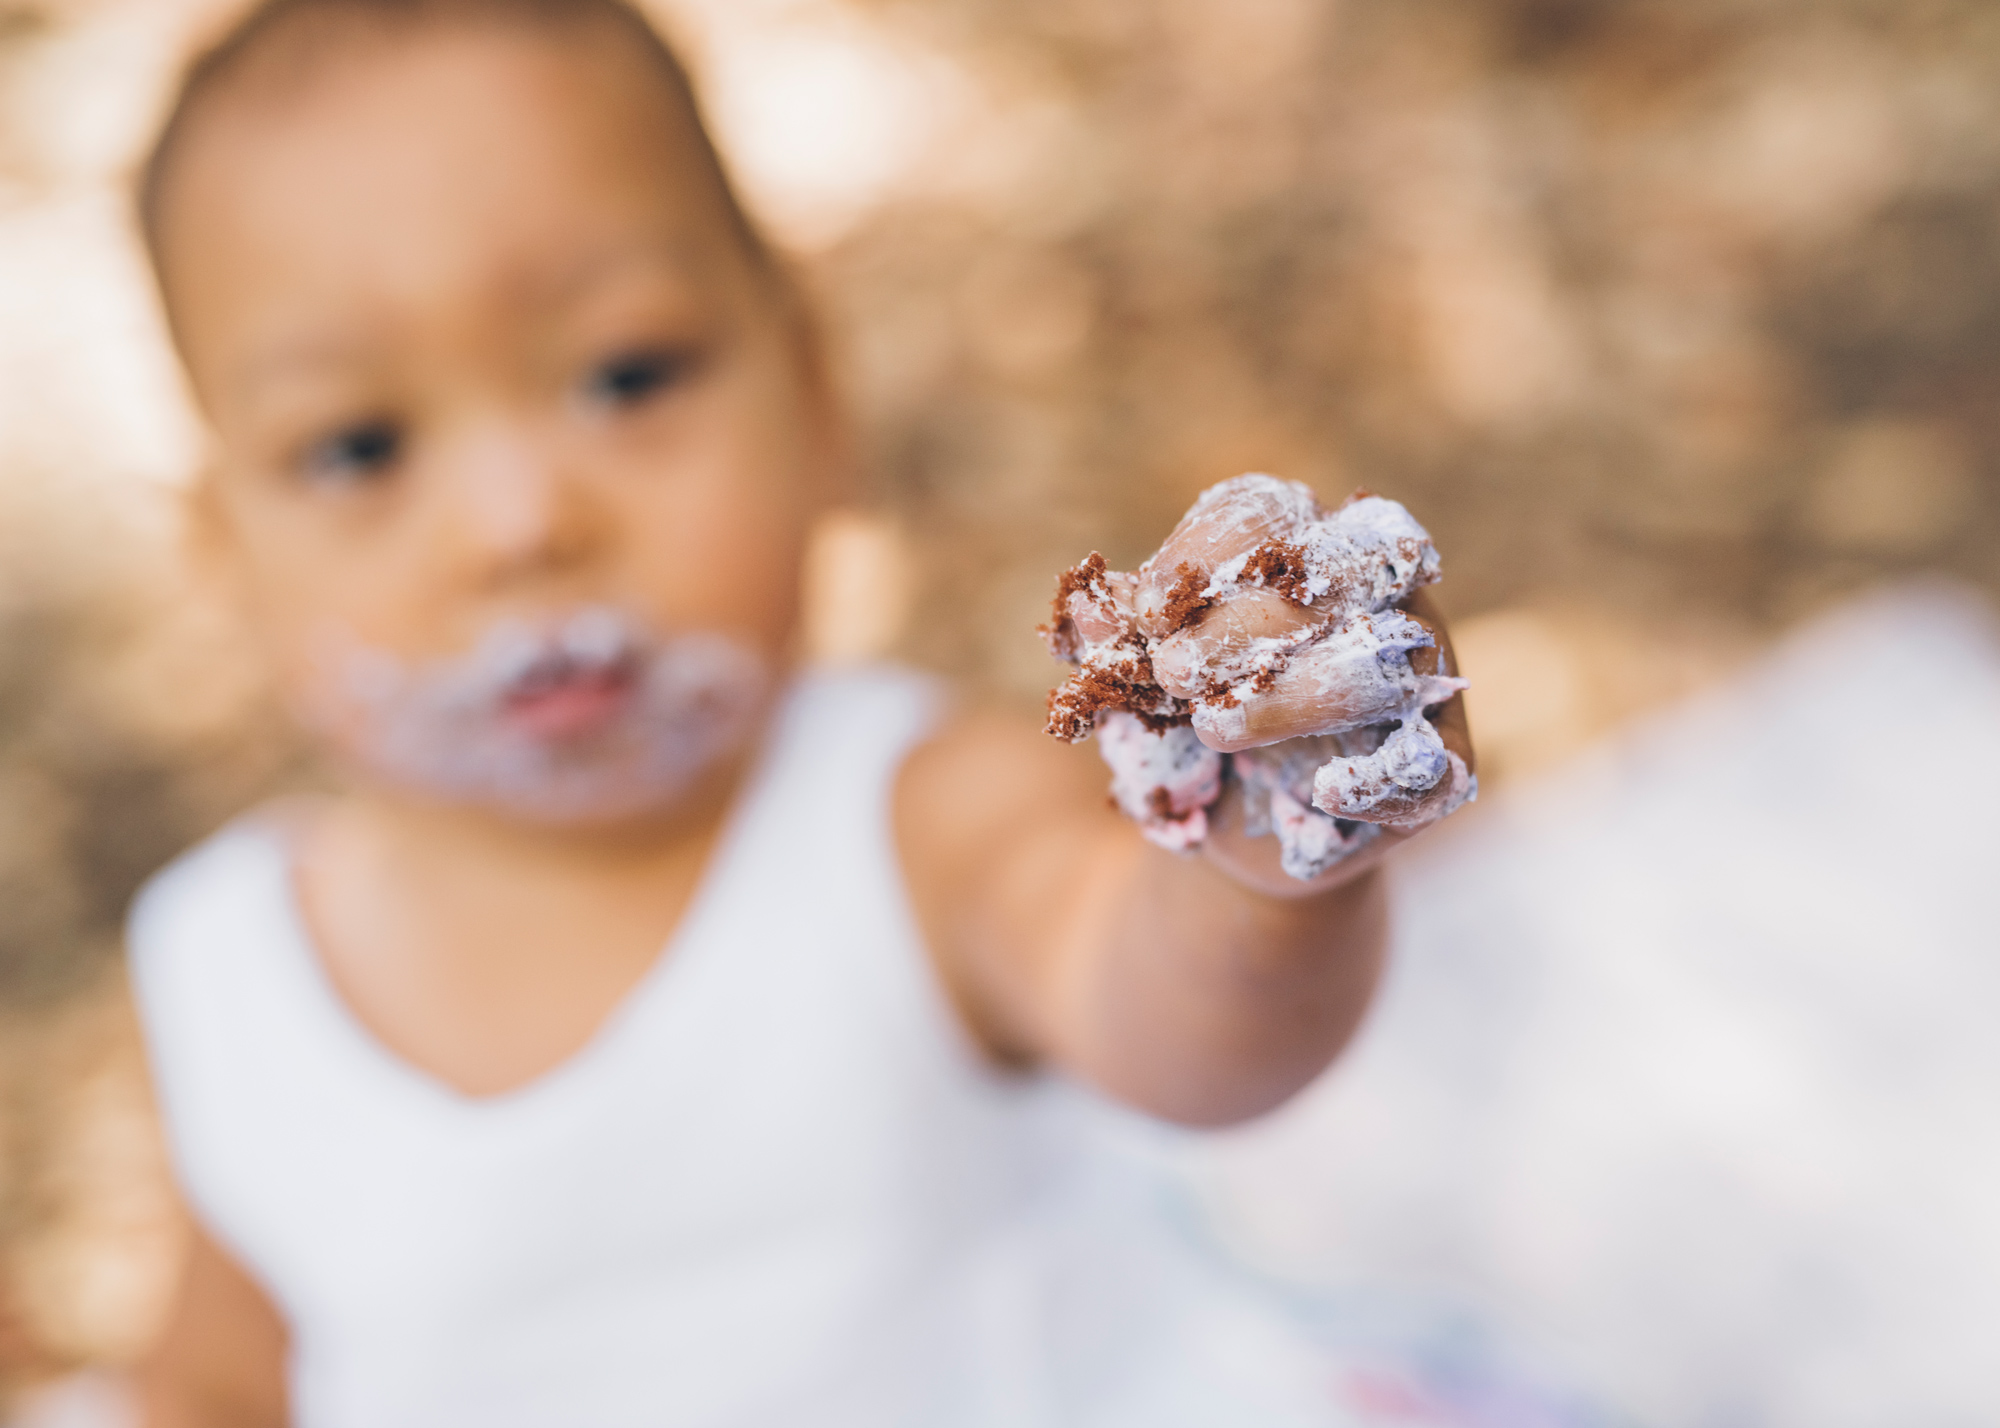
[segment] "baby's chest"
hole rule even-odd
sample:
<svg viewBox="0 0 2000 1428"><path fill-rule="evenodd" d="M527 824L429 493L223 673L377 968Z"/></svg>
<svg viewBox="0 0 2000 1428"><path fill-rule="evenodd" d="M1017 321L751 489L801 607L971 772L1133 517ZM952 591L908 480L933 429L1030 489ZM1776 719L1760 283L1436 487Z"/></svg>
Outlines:
<svg viewBox="0 0 2000 1428"><path fill-rule="evenodd" d="M687 1333L733 1318L837 1321L975 1238L1018 1198L1030 1165L1023 1094L977 1064L928 1011L815 984L809 972L782 989L727 985L647 1022L519 1099L432 1106L372 1123L331 1113L309 1149L242 1170L257 1185L251 1251L300 1325L403 1344L463 1335L466 1324L488 1323L482 1342L503 1342L522 1323L563 1315L676 1323Z"/></svg>

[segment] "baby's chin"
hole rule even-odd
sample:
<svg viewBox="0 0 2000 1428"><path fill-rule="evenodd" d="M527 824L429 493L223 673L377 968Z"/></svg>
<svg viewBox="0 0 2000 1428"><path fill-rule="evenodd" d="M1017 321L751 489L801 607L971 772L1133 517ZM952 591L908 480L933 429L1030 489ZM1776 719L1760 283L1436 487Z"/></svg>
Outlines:
<svg viewBox="0 0 2000 1428"><path fill-rule="evenodd" d="M659 777L658 767L639 760L614 758L570 761L558 770L531 769L524 773L519 764L499 764L471 771L461 762L448 777L414 776L408 767L386 768L366 751L342 751L355 782L398 803L446 808L520 827L555 832L614 832L679 825L714 805L739 767L751 741L746 736L695 765L676 768L672 777Z"/></svg>
<svg viewBox="0 0 2000 1428"><path fill-rule="evenodd" d="M578 743L498 737L476 740L435 758L423 750L405 748L388 757L374 747L348 750L348 761L367 782L410 800L467 808L515 822L551 828L597 828L670 821L701 802L719 774L733 767L749 745L755 714L736 728L715 731L698 745L684 739L642 741L620 738Z"/></svg>

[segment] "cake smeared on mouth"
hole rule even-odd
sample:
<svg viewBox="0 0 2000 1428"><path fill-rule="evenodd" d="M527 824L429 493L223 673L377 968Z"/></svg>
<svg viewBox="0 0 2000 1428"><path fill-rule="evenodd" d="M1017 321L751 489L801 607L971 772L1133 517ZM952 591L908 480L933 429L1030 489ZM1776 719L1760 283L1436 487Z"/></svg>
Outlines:
<svg viewBox="0 0 2000 1428"><path fill-rule="evenodd" d="M668 803L747 740L772 685L772 672L759 652L717 631L657 632L638 616L616 606L592 605L536 619L515 617L495 621L462 653L413 660L367 646L350 636L328 635L303 715L357 763L381 777L439 798L496 805L535 818L567 822L629 815Z"/></svg>
<svg viewBox="0 0 2000 1428"><path fill-rule="evenodd" d="M1436 644L1427 628L1397 607L1440 576L1440 560L1428 534L1400 504L1365 492L1328 511L1305 485L1249 473L1205 490L1157 553L1132 573L1115 571L1096 553L1060 576L1050 624L1041 629L1052 653L1076 666L1070 678L1050 695L1048 733L1071 743L1096 735L1113 775L1113 798L1153 842L1178 852L1198 847L1207 835L1207 811L1229 781L1244 790L1247 832L1277 836L1287 874L1309 881L1373 840L1380 825L1407 832L1443 817L1476 796L1476 780L1425 715L1466 685L1448 673L1420 674L1410 656Z"/></svg>
<svg viewBox="0 0 2000 1428"><path fill-rule="evenodd" d="M585 609L551 629L537 631L525 626L503 626L491 656L501 684L497 700L507 719L528 735L555 741L585 737L618 715L621 703L635 694L642 674L639 641L623 619L605 608Z"/></svg>

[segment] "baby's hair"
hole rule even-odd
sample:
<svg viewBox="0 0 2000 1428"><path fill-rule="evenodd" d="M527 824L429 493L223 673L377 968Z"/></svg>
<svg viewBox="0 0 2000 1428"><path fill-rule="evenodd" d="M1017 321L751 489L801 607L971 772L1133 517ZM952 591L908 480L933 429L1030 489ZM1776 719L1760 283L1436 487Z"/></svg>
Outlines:
<svg viewBox="0 0 2000 1428"><path fill-rule="evenodd" d="M160 271L162 206L176 156L193 122L205 108L264 63L288 65L296 72L322 62L328 45L343 29L418 30L453 26L508 24L524 28L586 32L595 28L624 43L656 73L691 126L699 155L725 206L729 220L756 266L769 272L773 265L768 247L742 205L705 125L694 86L683 64L658 31L628 0L262 0L187 68L161 131L140 170L137 192L138 215L143 240L156 272Z"/></svg>

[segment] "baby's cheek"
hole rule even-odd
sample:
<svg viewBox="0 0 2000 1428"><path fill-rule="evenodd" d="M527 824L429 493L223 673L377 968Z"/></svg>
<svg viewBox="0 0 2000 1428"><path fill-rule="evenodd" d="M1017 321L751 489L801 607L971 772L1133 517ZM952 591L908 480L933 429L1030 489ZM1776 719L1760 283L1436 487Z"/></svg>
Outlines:
<svg viewBox="0 0 2000 1428"><path fill-rule="evenodd" d="M749 638L770 653L782 648L798 620L802 597L804 554L803 522L788 519L785 512L751 507L708 509L696 520L668 511L630 530L622 555L624 568L616 586L644 608L653 623L664 629L723 629Z"/></svg>
<svg viewBox="0 0 2000 1428"><path fill-rule="evenodd" d="M339 634L329 622L310 632L300 631L277 669L276 692L294 724L344 764L362 761L369 745L371 696L396 679L392 661L378 654L372 658L356 653L360 646L352 637Z"/></svg>

